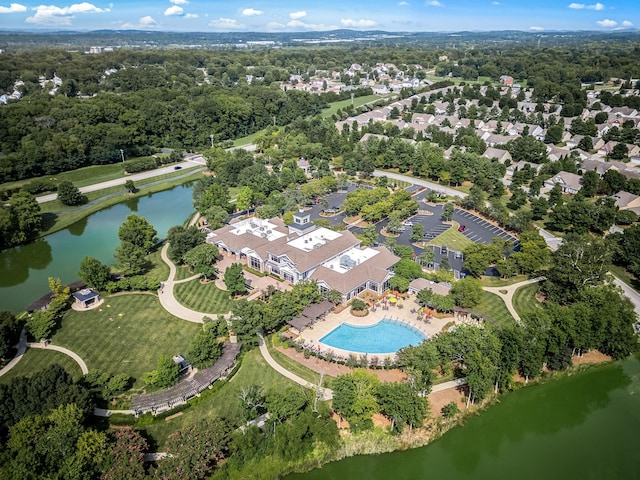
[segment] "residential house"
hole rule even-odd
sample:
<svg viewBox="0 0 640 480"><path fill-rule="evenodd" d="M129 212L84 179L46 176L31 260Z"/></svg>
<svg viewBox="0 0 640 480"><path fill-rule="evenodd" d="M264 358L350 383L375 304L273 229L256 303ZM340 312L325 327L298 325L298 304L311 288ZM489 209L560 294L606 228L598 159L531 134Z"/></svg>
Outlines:
<svg viewBox="0 0 640 480"><path fill-rule="evenodd" d="M550 189L554 187L555 184L560 184L562 188L563 193L573 194L577 193L580 189L582 185L582 179L580 175L575 174L568 172L562 171L545 181L544 185Z"/></svg>
<svg viewBox="0 0 640 480"><path fill-rule="evenodd" d="M632 211L640 216L640 196L624 191L620 191L612 197L616 200L615 205L621 210L628 210Z"/></svg>
<svg viewBox="0 0 640 480"><path fill-rule="evenodd" d="M504 164L507 160L511 161L512 157L510 153L506 150L500 149L493 147L488 147L485 151L482 156L489 159L496 158L498 162Z"/></svg>
<svg viewBox="0 0 640 480"><path fill-rule="evenodd" d="M547 145L547 157L551 162L555 162L559 160L563 157L569 157L571 154L571 150L567 148L558 147L554 145Z"/></svg>
<svg viewBox="0 0 640 480"><path fill-rule="evenodd" d="M427 289L433 291L433 293L444 296L448 295L452 287L451 283L445 282L435 282L422 278L418 278L410 282L408 290L408 294L417 294L422 290Z"/></svg>
<svg viewBox="0 0 640 480"><path fill-rule="evenodd" d="M506 168L506 175L512 177L515 172L524 169L525 165L529 165L536 173L540 171L541 165L529 162L523 161L519 161L518 163L512 164Z"/></svg>

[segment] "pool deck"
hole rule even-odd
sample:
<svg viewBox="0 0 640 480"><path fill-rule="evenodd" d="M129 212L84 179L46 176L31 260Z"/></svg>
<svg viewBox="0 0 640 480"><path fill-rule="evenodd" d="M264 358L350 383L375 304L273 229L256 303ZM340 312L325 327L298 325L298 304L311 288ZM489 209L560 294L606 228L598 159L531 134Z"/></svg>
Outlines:
<svg viewBox="0 0 640 480"><path fill-rule="evenodd" d="M415 300L415 295L410 297L405 299L403 309L396 306L390 306L385 310L379 307L374 311L370 310L368 315L364 317L353 316L348 307L339 313L329 313L327 317L304 330L301 335L306 346L317 350L318 346L323 353L332 352L338 357L348 358L350 354L362 355L362 352L352 352L332 347L320 342L320 339L343 323L348 323L355 326L369 326L378 322L384 318L396 320L418 329L430 338L441 331L448 322L463 323L452 317L440 318L432 317L428 323L417 319L417 313L412 313L411 309L419 310L420 306ZM396 358L396 353L384 354L367 354L371 358L376 357L381 361L388 357L392 360Z"/></svg>

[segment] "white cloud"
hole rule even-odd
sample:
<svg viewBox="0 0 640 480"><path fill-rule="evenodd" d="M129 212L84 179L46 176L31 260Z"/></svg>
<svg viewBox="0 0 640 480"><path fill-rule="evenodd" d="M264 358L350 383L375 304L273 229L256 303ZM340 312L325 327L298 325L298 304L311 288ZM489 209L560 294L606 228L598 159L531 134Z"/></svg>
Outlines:
<svg viewBox="0 0 640 480"><path fill-rule="evenodd" d="M573 9L584 9L600 11L605 9L605 5L601 3L598 2L598 3L590 5L579 3L570 3L568 7L568 8Z"/></svg>
<svg viewBox="0 0 640 480"><path fill-rule="evenodd" d="M189 3L187 0L170 0L171 3L178 5L185 5Z"/></svg>
<svg viewBox="0 0 640 480"><path fill-rule="evenodd" d="M9 7L1 6L0 7L0 13L10 13L25 12L27 9L27 7L23 5L15 3L11 3Z"/></svg>
<svg viewBox="0 0 640 480"><path fill-rule="evenodd" d="M188 13L185 16L185 18L190 19L194 19L199 18L199 16L198 14Z"/></svg>
<svg viewBox="0 0 640 480"><path fill-rule="evenodd" d="M533 31L544 31L544 27L536 26L532 26L528 28L530 29L528 30Z"/></svg>
<svg viewBox="0 0 640 480"><path fill-rule="evenodd" d="M341 19L341 22L343 26L354 27L360 27L358 28L367 27L371 27L377 24L376 23L376 22L372 20L368 20L362 19L358 20L348 19Z"/></svg>
<svg viewBox="0 0 640 480"><path fill-rule="evenodd" d="M617 26L617 22L613 20L607 19L603 19L605 20L597 21L596 20L596 24L602 27L607 28L613 27Z"/></svg>
<svg viewBox="0 0 640 480"><path fill-rule="evenodd" d="M225 30L232 30L243 29L247 27L243 24L239 23L236 19L224 18L221 17L216 20L210 21L209 25L215 28Z"/></svg>
<svg viewBox="0 0 640 480"><path fill-rule="evenodd" d="M493 1L491 4L495 6L499 6L500 4L501 3L497 1Z"/></svg>
<svg viewBox="0 0 640 480"><path fill-rule="evenodd" d="M258 16L263 14L263 11L258 10L251 8L247 8L242 11L242 15L245 16Z"/></svg>
<svg viewBox="0 0 640 480"><path fill-rule="evenodd" d="M140 17L139 23L141 26L150 27L158 25L156 21L153 17L149 16L145 16L141 18Z"/></svg>
<svg viewBox="0 0 640 480"><path fill-rule="evenodd" d="M104 13L110 11L110 9L102 9L88 2L81 2L83 3L74 4L64 7L40 5L32 8L35 12L33 16L26 18L27 23L47 24L70 25L71 20L75 18L75 14L94 13Z"/></svg>
<svg viewBox="0 0 640 480"><path fill-rule="evenodd" d="M293 12L289 13L289 17L293 20L296 20L304 17L307 16L307 12L305 11L296 11L298 12Z"/></svg>
<svg viewBox="0 0 640 480"><path fill-rule="evenodd" d="M630 21L626 20L624 21L623 21L621 25L626 28L633 27L634 24Z"/></svg>
<svg viewBox="0 0 640 480"><path fill-rule="evenodd" d="M409 3L405 1L401 1L397 4L400 6L408 6L409 4Z"/></svg>
<svg viewBox="0 0 640 480"><path fill-rule="evenodd" d="M438 0L431 0L427 2L428 7L429 6L438 7L443 7L444 5Z"/></svg>
<svg viewBox="0 0 640 480"><path fill-rule="evenodd" d="M164 15L167 16L181 16L184 14L184 10L181 6L173 5L165 10Z"/></svg>

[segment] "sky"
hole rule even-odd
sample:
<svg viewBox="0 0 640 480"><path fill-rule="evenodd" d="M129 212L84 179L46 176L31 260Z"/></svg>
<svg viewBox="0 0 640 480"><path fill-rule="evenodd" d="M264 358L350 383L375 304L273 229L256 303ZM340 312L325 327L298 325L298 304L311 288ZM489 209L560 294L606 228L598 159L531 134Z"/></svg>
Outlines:
<svg viewBox="0 0 640 480"><path fill-rule="evenodd" d="M0 29L59 30L136 29L154 31L243 32L288 32L323 31L344 28L356 30L411 31L511 30L532 31L571 30L595 30L610 31L640 27L640 0L612 0L605 3L584 3L550 0L525 1L521 0L325 0L318 1L282 0L141 0L85 1L74 3L68 0L23 1L18 0L14 3L0 0Z"/></svg>

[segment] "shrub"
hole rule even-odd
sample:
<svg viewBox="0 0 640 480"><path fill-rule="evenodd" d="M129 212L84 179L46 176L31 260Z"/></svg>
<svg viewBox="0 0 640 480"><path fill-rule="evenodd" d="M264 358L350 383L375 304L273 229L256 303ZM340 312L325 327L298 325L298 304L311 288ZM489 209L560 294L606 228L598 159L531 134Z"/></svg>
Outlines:
<svg viewBox="0 0 640 480"><path fill-rule="evenodd" d="M354 299L351 305L351 308L356 311L363 311L367 308L365 302L360 299L356 298L357 299Z"/></svg>

